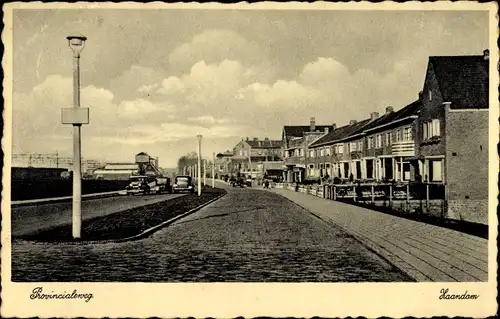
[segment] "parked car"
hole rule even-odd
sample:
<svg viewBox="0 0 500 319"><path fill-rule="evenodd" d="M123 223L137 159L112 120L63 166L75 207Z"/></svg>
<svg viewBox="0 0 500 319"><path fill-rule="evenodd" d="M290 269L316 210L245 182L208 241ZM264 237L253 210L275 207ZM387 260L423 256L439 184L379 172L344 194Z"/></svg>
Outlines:
<svg viewBox="0 0 500 319"><path fill-rule="evenodd" d="M141 176L143 175L139 176L132 176L130 179L130 183L126 188L126 194L129 195L138 195L136 194L144 195L149 194L154 186L156 186L155 180L153 177L145 176Z"/></svg>
<svg viewBox="0 0 500 319"><path fill-rule="evenodd" d="M188 192L192 194L193 194L195 190L195 187L191 177L189 176L181 175L183 176L176 176L174 182L172 189L172 193Z"/></svg>
<svg viewBox="0 0 500 319"><path fill-rule="evenodd" d="M244 187L245 185L245 181L241 178L236 178L238 179L234 179L231 183L232 186L235 187Z"/></svg>
<svg viewBox="0 0 500 319"><path fill-rule="evenodd" d="M245 181L245 185L248 187L252 187L252 180L251 178L247 178Z"/></svg>

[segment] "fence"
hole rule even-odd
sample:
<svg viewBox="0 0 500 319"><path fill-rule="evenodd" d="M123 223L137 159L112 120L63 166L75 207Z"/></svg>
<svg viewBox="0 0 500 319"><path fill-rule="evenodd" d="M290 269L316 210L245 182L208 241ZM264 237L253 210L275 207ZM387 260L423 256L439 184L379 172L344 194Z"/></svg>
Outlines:
<svg viewBox="0 0 500 319"><path fill-rule="evenodd" d="M382 207L407 213L420 213L433 216L444 217L446 211L445 188L444 184L422 183L406 183L384 184L379 183L357 184L344 184L302 185L298 185L291 183L276 183L275 187L309 194L327 199L360 204L368 207L373 206Z"/></svg>

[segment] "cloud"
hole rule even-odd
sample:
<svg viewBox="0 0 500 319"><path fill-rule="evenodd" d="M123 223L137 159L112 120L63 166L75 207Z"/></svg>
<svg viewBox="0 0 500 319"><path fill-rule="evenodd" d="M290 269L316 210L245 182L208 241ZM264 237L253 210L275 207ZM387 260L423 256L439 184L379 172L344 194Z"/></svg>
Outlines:
<svg viewBox="0 0 500 319"><path fill-rule="evenodd" d="M177 93L181 93L184 89L184 85L182 81L177 77L173 76L170 76L162 81L161 86L158 90L157 92L164 95L172 95Z"/></svg>
<svg viewBox="0 0 500 319"><path fill-rule="evenodd" d="M248 40L235 31L220 29L213 29L211 30L206 30L196 35L188 42L186 42L175 48L168 57L171 67L185 71L195 64L200 61L205 61L209 64L216 63L226 60L234 60L239 61L245 65L258 65L267 60L262 49L255 43Z"/></svg>
<svg viewBox="0 0 500 319"><path fill-rule="evenodd" d="M119 106L120 115L127 117L141 118L141 116L154 113L154 115L161 116L164 115L160 113L169 112L174 112L176 108L174 105L165 103L160 105L144 99L140 98L139 99L133 100L122 101Z"/></svg>
<svg viewBox="0 0 500 319"><path fill-rule="evenodd" d="M162 77L160 71L152 68L138 65L132 65L118 76L110 80L110 90L115 92L116 101L127 100L137 98L137 93L142 93L146 95L152 91L157 83Z"/></svg>
<svg viewBox="0 0 500 319"><path fill-rule="evenodd" d="M188 117L188 119L187 120L191 122L196 122L201 124L210 125L216 124L221 124L230 122L230 120L226 119L217 119L210 115L201 115L203 116L193 117Z"/></svg>

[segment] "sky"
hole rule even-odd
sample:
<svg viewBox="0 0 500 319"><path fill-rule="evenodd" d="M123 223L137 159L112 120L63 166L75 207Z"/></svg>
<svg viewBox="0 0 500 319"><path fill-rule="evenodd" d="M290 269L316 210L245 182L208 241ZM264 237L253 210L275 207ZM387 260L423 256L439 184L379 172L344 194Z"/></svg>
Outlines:
<svg viewBox="0 0 500 319"><path fill-rule="evenodd" d="M388 105L397 110L414 101L422 88L429 56L440 55L480 55L488 46L488 12L470 11L360 11L302 10L208 10L182 9L144 10L96 9L30 10L14 11L13 46L13 153L57 153L72 156L72 127L61 123L60 109L72 106L72 54L66 39L70 33L80 32L88 38L80 59L81 81L81 106L90 108L90 124L82 126L82 154L84 158L105 161L133 162L135 153L144 151L159 159L161 167L175 167L178 158L197 149L196 135L203 134L202 151L204 157L230 149L244 137L280 139L283 125L308 125L310 117L315 117L317 124L346 125L351 119L362 120L372 112L383 113Z"/></svg>

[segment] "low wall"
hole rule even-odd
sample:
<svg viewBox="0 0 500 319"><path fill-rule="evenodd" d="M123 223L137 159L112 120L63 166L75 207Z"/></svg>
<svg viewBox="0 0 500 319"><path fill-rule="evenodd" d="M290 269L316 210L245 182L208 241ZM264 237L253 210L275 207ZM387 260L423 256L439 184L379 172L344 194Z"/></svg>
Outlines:
<svg viewBox="0 0 500 319"><path fill-rule="evenodd" d="M11 186L11 201L22 200L26 200L47 198L58 197L71 196L73 184L71 179L66 180L24 180L12 181ZM129 184L129 180L82 180L82 194L88 194L123 190Z"/></svg>
<svg viewBox="0 0 500 319"><path fill-rule="evenodd" d="M463 199L456 200L448 200L448 210L447 217L451 219L468 221L488 225L488 199L481 200Z"/></svg>

